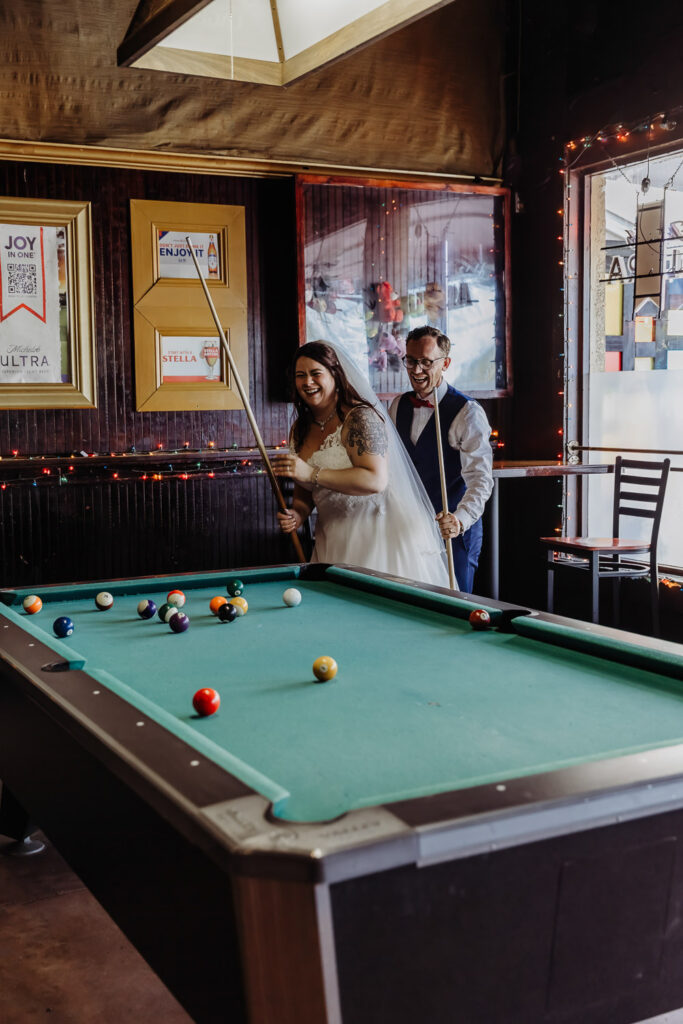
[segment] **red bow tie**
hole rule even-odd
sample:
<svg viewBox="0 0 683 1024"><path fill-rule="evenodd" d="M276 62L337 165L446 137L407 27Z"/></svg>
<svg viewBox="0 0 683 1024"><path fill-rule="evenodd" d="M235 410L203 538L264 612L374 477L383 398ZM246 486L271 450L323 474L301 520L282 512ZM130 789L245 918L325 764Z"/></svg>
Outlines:
<svg viewBox="0 0 683 1024"><path fill-rule="evenodd" d="M419 398L414 394L409 394L408 397L413 406L417 408L422 407L435 408L431 402L423 400Z"/></svg>

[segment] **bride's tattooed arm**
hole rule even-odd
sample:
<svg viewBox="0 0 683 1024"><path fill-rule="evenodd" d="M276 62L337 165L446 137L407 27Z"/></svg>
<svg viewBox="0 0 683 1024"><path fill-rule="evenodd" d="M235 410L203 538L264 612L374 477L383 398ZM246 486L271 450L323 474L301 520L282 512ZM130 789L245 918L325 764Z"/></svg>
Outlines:
<svg viewBox="0 0 683 1024"><path fill-rule="evenodd" d="M346 422L346 447L351 448L356 448L358 455L368 455L386 456L388 444L385 425L377 412L367 406L360 405L355 407L349 412Z"/></svg>

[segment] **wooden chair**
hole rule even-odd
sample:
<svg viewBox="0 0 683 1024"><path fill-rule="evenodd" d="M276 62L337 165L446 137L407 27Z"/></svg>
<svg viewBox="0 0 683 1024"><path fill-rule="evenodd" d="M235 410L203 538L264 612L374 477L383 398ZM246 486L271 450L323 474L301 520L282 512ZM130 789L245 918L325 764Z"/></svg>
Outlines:
<svg viewBox="0 0 683 1024"><path fill-rule="evenodd" d="M614 501L613 508L613 538L585 537L541 537L541 542L547 549L547 610L553 612L555 576L556 571L581 571L590 574L592 622L599 622L599 587L601 579L611 579L613 583L614 626L619 624L619 588L621 579L650 576L651 611L653 635L659 635L659 604L657 544L670 463L668 458L660 462L648 462L623 459L619 456L615 461ZM621 518L629 516L652 519L650 540L628 539L621 535ZM633 562L633 555L649 554L649 564Z"/></svg>

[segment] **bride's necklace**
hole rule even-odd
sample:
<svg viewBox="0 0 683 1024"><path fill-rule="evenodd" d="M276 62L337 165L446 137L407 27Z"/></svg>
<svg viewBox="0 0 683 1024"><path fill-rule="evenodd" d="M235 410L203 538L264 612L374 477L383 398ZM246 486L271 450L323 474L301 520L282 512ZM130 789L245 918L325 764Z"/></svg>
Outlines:
<svg viewBox="0 0 683 1024"><path fill-rule="evenodd" d="M316 420L314 417L313 420L314 424L318 426L323 431L325 427L337 414L336 408L329 416L322 421Z"/></svg>

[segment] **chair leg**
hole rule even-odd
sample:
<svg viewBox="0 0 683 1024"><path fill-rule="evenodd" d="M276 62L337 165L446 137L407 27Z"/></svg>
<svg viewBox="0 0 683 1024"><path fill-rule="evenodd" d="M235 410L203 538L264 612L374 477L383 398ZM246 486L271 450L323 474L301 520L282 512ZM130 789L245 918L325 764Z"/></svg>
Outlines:
<svg viewBox="0 0 683 1024"><path fill-rule="evenodd" d="M554 609L554 582L555 574L554 569L548 566L547 573L547 597L546 606L548 612L552 613Z"/></svg>
<svg viewBox="0 0 683 1024"><path fill-rule="evenodd" d="M613 624L615 628L618 628L620 624L620 579L616 578L612 582L613 619Z"/></svg>
<svg viewBox="0 0 683 1024"><path fill-rule="evenodd" d="M659 594L658 573L654 570L651 574L651 612L653 636L659 637L660 633L659 610Z"/></svg>
<svg viewBox="0 0 683 1024"><path fill-rule="evenodd" d="M599 552L592 552L590 562L591 588L592 592L591 597L592 622L599 623Z"/></svg>

